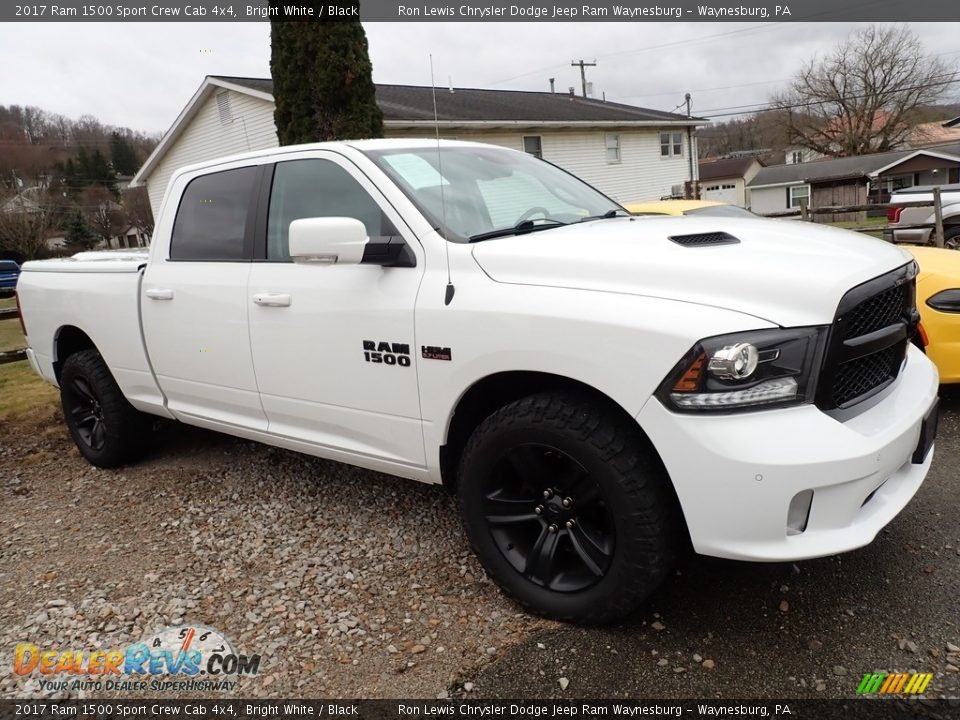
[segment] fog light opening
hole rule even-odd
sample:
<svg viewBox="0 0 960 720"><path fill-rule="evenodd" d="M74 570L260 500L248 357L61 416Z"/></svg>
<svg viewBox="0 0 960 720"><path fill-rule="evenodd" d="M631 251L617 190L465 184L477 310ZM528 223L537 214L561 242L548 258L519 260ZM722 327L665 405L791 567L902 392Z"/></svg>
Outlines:
<svg viewBox="0 0 960 720"><path fill-rule="evenodd" d="M786 534L789 536L802 534L806 529L808 522L814 493L813 490L804 490L794 496L789 505L786 529Z"/></svg>

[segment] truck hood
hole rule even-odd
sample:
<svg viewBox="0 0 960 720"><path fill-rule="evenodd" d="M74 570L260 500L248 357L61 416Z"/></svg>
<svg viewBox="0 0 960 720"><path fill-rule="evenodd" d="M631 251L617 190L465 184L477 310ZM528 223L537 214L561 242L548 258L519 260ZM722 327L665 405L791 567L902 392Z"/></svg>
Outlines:
<svg viewBox="0 0 960 720"><path fill-rule="evenodd" d="M496 282L644 295L731 309L786 327L832 323L840 299L848 289L911 261L911 256L901 249L867 235L798 221L699 217L687 216L666 218L640 217L601 220L482 242L473 246L473 256L481 268ZM724 232L740 241L732 244L685 246L671 240L671 236Z"/></svg>

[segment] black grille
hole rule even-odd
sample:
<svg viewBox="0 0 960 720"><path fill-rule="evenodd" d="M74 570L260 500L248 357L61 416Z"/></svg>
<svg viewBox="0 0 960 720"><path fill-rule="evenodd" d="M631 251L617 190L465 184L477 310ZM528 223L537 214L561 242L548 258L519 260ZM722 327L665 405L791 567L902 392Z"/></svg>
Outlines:
<svg viewBox="0 0 960 720"><path fill-rule="evenodd" d="M834 403L839 407L845 406L853 400L886 384L897 376L902 358L902 351L892 347L862 358L844 363L839 366L834 380L833 393Z"/></svg>
<svg viewBox="0 0 960 720"><path fill-rule="evenodd" d="M703 233L673 236L668 237L670 240L685 247L708 246L713 245L736 244L740 242L737 238L724 232L715 232L711 233Z"/></svg>
<svg viewBox="0 0 960 720"><path fill-rule="evenodd" d="M887 289L859 304L848 315L845 337L849 339L862 336L884 328L902 320L904 316L905 300L905 294L910 288L907 284Z"/></svg>
<svg viewBox="0 0 960 720"><path fill-rule="evenodd" d="M898 375L916 322L914 265L910 264L852 289L841 300L831 334L817 394L817 405L824 409L849 407L875 394L891 383Z"/></svg>

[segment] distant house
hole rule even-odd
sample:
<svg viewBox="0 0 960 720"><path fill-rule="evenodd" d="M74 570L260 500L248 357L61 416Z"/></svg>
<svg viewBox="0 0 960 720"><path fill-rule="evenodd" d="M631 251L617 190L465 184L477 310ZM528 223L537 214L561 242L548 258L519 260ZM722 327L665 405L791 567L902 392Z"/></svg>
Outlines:
<svg viewBox="0 0 960 720"><path fill-rule="evenodd" d="M122 229L118 234L110 238L109 242L101 242L97 248L123 249L149 247L150 241L150 235L146 230L136 225L131 224Z"/></svg>
<svg viewBox="0 0 960 720"><path fill-rule="evenodd" d="M907 144L909 147L916 148L925 147L960 141L960 127L948 124L955 121L935 121L937 122L921 123L912 128Z"/></svg>
<svg viewBox="0 0 960 720"><path fill-rule="evenodd" d="M960 142L921 149L912 149L850 157L818 160L812 162L771 166L760 169L747 185L749 208L760 215L799 209L803 201L810 207L864 205L870 202L886 202L891 192L906 187L960 182ZM831 216L832 220L857 219L856 214L849 217Z"/></svg>
<svg viewBox="0 0 960 720"><path fill-rule="evenodd" d="M791 145L784 148L784 164L797 164L810 162L825 158L826 156L816 151L795 145Z"/></svg>
<svg viewBox="0 0 960 720"><path fill-rule="evenodd" d="M376 85L377 102L383 112L385 133L388 137L433 137L438 126L443 137L479 141L513 148L541 157L575 174L621 202L658 198L676 194L696 171L697 146L695 133L689 148L688 132L706 124L708 120L561 93L437 88L436 93L438 124L434 121L433 90L428 86ZM171 175L180 167L231 154L278 147L274 118L273 83L268 79L208 76L131 182L131 186L146 185L155 217Z"/></svg>
<svg viewBox="0 0 960 720"><path fill-rule="evenodd" d="M746 186L763 166L757 157L739 157L700 161L699 170L702 199L729 203L743 207L747 206Z"/></svg>

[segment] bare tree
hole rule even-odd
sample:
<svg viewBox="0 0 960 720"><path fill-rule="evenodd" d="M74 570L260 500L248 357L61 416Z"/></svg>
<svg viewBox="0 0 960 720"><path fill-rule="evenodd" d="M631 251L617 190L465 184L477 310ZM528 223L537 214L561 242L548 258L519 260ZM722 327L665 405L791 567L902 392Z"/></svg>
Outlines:
<svg viewBox="0 0 960 720"><path fill-rule="evenodd" d="M830 54L821 59L812 58L793 78L788 90L773 99L774 106L788 113L788 128L792 143L830 156L846 156L891 150L901 145L909 137L912 115L919 107L935 103L959 77L956 67L925 53L919 37L905 26L874 26L855 31Z"/></svg>
<svg viewBox="0 0 960 720"><path fill-rule="evenodd" d="M23 261L41 258L47 255L47 238L56 226L59 215L57 209L48 196L28 198L20 194L0 198L0 248L5 254L19 259Z"/></svg>
<svg viewBox="0 0 960 720"><path fill-rule="evenodd" d="M126 190L123 194L123 208L130 223L145 231L148 235L152 236L154 228L154 220L149 196L145 187L140 186Z"/></svg>
<svg viewBox="0 0 960 720"><path fill-rule="evenodd" d="M95 233L109 245L110 239L123 231L127 222L123 209L117 204L112 193L107 189L101 186L90 186L83 191L80 196L81 202L87 221Z"/></svg>

